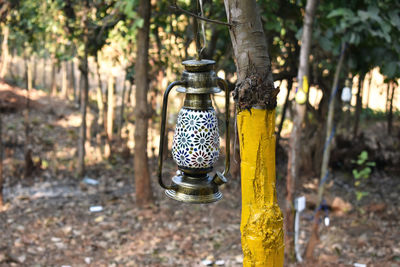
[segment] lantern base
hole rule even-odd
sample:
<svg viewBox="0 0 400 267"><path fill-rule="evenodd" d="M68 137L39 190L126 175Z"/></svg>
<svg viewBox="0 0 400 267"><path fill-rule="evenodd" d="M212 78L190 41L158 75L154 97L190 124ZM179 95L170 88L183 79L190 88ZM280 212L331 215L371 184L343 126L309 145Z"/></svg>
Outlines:
<svg viewBox="0 0 400 267"><path fill-rule="evenodd" d="M205 175L200 177L195 177L189 176L183 173L175 176L172 178L172 182L171 189L166 190L165 192L167 196L175 200L187 203L198 204L203 204L215 202L222 198L222 194L219 190L217 185L209 175Z"/></svg>

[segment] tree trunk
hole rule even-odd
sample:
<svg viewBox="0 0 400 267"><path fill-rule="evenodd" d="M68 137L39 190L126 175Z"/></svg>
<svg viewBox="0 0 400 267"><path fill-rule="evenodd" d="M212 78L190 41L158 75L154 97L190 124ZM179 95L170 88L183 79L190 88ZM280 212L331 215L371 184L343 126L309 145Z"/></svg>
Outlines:
<svg viewBox="0 0 400 267"><path fill-rule="evenodd" d="M51 95L55 96L57 93L57 84L56 80L57 68L57 63L55 58L53 56L51 61L52 65L51 82Z"/></svg>
<svg viewBox="0 0 400 267"><path fill-rule="evenodd" d="M34 56L32 56L33 64L32 81L32 88L36 88L37 71L37 58Z"/></svg>
<svg viewBox="0 0 400 267"><path fill-rule="evenodd" d="M45 90L47 86L46 83L46 60L45 56L42 60L42 86Z"/></svg>
<svg viewBox="0 0 400 267"><path fill-rule="evenodd" d="M330 146L333 136L334 132L332 131L333 127L334 112L335 102L335 96L339 82L340 75L343 64L344 57L345 51L345 44L342 44L341 54L339 60L336 70L331 92L328 109L325 142L325 148L323 152L321 171L319 186L318 191L318 198L316 206L316 210L321 206L324 189L324 184L326 180L328 173L328 167L330 156ZM312 228L312 232L306 250L306 259L312 259L314 249L317 243L319 238L318 233L318 229L319 219L314 217L314 224ZM318 216L319 212L314 215Z"/></svg>
<svg viewBox="0 0 400 267"><path fill-rule="evenodd" d="M24 168L25 173L24 177L30 177L33 171L33 165L31 148L30 131L30 122L29 118L30 108L30 92L32 89L32 64L31 59L26 59L25 61L26 73L25 77L26 79L26 108L24 113L25 135L25 146L24 150L25 160L25 170Z"/></svg>
<svg viewBox="0 0 400 267"><path fill-rule="evenodd" d="M73 89L73 101L76 102L77 100L77 91L76 80L77 80L75 76L75 62L73 58L70 63L70 78L71 86Z"/></svg>
<svg viewBox="0 0 400 267"><path fill-rule="evenodd" d="M388 82L387 85L386 96L385 109L385 113L388 113L389 109L389 105L390 93L390 82Z"/></svg>
<svg viewBox="0 0 400 267"><path fill-rule="evenodd" d="M108 78L107 102L107 116L106 127L107 141L105 149L105 157L108 158L111 156L111 143L113 138L114 116L114 108L115 100L114 102L115 88L115 78L111 73Z"/></svg>
<svg viewBox="0 0 400 267"><path fill-rule="evenodd" d="M148 120L149 116L147 96L149 88L148 65L149 33L150 24L151 4L151 0L139 0L138 14L143 20L143 26L138 30L137 39L137 52L135 68L136 94L135 121L135 131L134 166L136 201L138 206L142 207L152 203L153 199L152 195L148 162L147 147L148 125Z"/></svg>
<svg viewBox="0 0 400 267"><path fill-rule="evenodd" d="M3 114L0 114L0 211L3 205L3 182L4 184L3 175L3 149L2 132L2 120Z"/></svg>
<svg viewBox="0 0 400 267"><path fill-rule="evenodd" d="M289 257L289 259L294 259L294 241L292 233L294 232L294 215L293 198L295 194L295 189L296 181L299 177L299 168L301 161L301 140L302 126L306 111L306 107L305 103L300 103L295 102L295 111L293 119L293 126L290 138L290 147L288 157L288 161L286 185L285 226L285 239L286 253ZM307 0L302 37L301 41L300 58L300 63L298 71L298 93L301 92L308 96L309 61L309 57L312 38L312 27L317 1L315 0ZM307 84L302 85L307 81Z"/></svg>
<svg viewBox="0 0 400 267"><path fill-rule="evenodd" d="M282 214L276 200L275 179L275 119L276 96L279 90L274 88L268 49L258 8L255 0L224 0L228 22L235 25L229 29L234 53L238 79L234 93L234 98L239 109L237 116L241 159L242 203L242 218L241 222L242 246L244 255L243 266L283 266L284 256L283 233L283 221Z"/></svg>
<svg viewBox="0 0 400 267"><path fill-rule="evenodd" d="M369 108L369 104L370 98L371 88L373 76L373 71L370 71L370 75L368 85L368 89L366 102L367 102L366 104L366 108Z"/></svg>
<svg viewBox="0 0 400 267"><path fill-rule="evenodd" d="M388 134L391 135L392 133L392 129L393 111L393 100L396 87L395 86L394 82L389 82L391 85L391 90L392 88L390 99L389 106L389 110L387 118L388 122Z"/></svg>
<svg viewBox="0 0 400 267"><path fill-rule="evenodd" d="M97 122L100 129L105 129L104 126L104 106L105 106L103 98L102 83L100 71L100 66L98 58L98 57L97 53L95 57L96 65L96 70L98 82L98 86L96 88L97 103L99 111L98 117L98 121Z"/></svg>
<svg viewBox="0 0 400 267"><path fill-rule="evenodd" d="M68 91L67 74L67 63L68 62L64 61L62 63L62 74L61 95L64 99L68 99Z"/></svg>
<svg viewBox="0 0 400 267"><path fill-rule="evenodd" d="M0 74L0 79L4 79L5 75L6 75L9 59L8 41L9 33L9 27L5 25L4 24L2 28L2 32L3 38L1 48L1 55Z"/></svg>
<svg viewBox="0 0 400 267"><path fill-rule="evenodd" d="M363 73L359 75L359 79L358 88L356 99L356 105L355 116L353 132L353 139L356 139L358 135L358 132L360 117L362 109L362 98L363 82L365 77L365 73Z"/></svg>
<svg viewBox="0 0 400 267"><path fill-rule="evenodd" d="M88 61L88 19L85 12L84 20L83 18L84 24L84 28L85 28L83 37L84 47L84 53L80 60L80 64L81 78L83 85L80 89L80 102L81 120L81 124L79 133L78 154L78 174L82 179L85 174L85 154L86 132L87 126L86 121L87 107L88 99L89 83L88 76L89 72ZM86 8L88 11L88 3L86 0Z"/></svg>
<svg viewBox="0 0 400 267"><path fill-rule="evenodd" d="M126 91L126 85L127 81L124 79L123 85L123 89L121 95L121 103L119 115L118 124L118 138L121 139L122 130L124 118L125 99Z"/></svg>

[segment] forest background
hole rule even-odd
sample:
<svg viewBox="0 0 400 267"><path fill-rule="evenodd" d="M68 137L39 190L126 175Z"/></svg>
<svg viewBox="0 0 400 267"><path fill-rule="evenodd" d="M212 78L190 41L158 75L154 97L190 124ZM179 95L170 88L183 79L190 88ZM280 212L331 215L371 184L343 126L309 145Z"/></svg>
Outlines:
<svg viewBox="0 0 400 267"><path fill-rule="evenodd" d="M240 157L235 128L235 108L231 109L232 139L221 141L221 146L231 145L232 168L223 203L209 208L203 206L193 209L167 201L154 183L159 139L159 130L162 95L168 83L178 79L183 70L182 61L196 56L193 16L185 11L195 12L197 6L190 1L85 0L51 1L20 0L16 1L0 1L1 57L0 67L1 151L0 204L2 208L2 240L7 240L7 245L0 246L0 263L25 264L40 262L45 265L63 263L72 255L72 264L139 263L143 265L171 265L222 259L229 267L240 263L240 238L239 233L240 203L237 199L240 192ZM400 6L396 1L320 1L316 7L311 38L306 114L296 137L301 144L297 163L299 171L293 182L286 183L292 129L296 117L295 106L298 89L298 69L306 1L257 1L268 45L275 85L279 89L276 121L278 197L284 212L292 212L290 204L296 196L307 194L309 217L319 208L329 213L335 226L323 228L312 258L321 262L351 264L362 258L366 264L384 262L398 264L400 253L396 240L384 238L391 229L398 216L398 186L400 159L400 140L398 80L400 76ZM237 79L228 26L220 23L205 22L203 58L216 60L217 75L227 80L232 91ZM203 1L203 17L226 22L225 5L220 1ZM177 93L172 96L168 113L168 140L172 140L177 113L183 102L183 96ZM320 178L327 128L332 142L329 175L320 183ZM221 135L227 130L223 128L223 96L216 95L213 100L217 106ZM304 247L313 231L308 225L312 218L303 222L300 242ZM331 88L341 54L345 54L337 88ZM346 79L353 96L349 104L340 99ZM331 93L335 99L333 126L327 126L327 113L332 101ZM167 172L177 171L171 159L169 146L165 154ZM294 262L293 240L287 240L287 262ZM339 232L355 242L345 245L333 236ZM88 207L96 205L107 207L103 214L89 212ZM361 233L352 237L345 226L348 222ZM75 228L80 218L85 218L84 234ZM322 205L317 192L321 184L326 187ZM150 234L160 225L167 228L155 237ZM33 231L49 224L48 230L40 234ZM72 248L86 253L86 257L78 257ZM374 235L365 236L366 229L375 229ZM142 239L142 244L131 245L134 238ZM179 234L183 230L192 233L190 237ZM48 249L56 254L43 256ZM173 212L171 216L163 215L163 211ZM226 218L219 218L221 212L226 212ZM369 245L377 249L368 252ZM370 225L372 217L377 224ZM189 212L193 218L184 217ZM96 179L95 185L87 184Z"/></svg>

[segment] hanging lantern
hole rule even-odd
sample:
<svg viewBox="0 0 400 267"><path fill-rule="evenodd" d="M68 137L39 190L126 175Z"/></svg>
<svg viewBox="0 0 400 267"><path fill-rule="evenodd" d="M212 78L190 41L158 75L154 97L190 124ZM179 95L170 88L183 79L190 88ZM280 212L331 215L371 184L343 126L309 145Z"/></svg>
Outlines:
<svg viewBox="0 0 400 267"><path fill-rule="evenodd" d="M207 203L214 202L222 198L222 194L217 187L227 182L225 176L229 170L229 147L229 94L226 81L218 78L213 70L216 61L208 60L187 60L182 63L185 68L180 81L175 81L168 86L164 94L160 136L158 178L160 186L166 189L166 195L176 200L189 203ZM168 95L174 86L178 86L176 90L181 93L185 93L184 105L179 112L172 146L172 156L178 167L177 173L172 179L171 185L165 185L162 178L163 153ZM226 94L225 101L226 151L225 170L221 173L217 171L214 176L209 175L219 156L219 146L220 146L217 117L211 101L210 95L220 92L223 88Z"/></svg>
<svg viewBox="0 0 400 267"><path fill-rule="evenodd" d="M347 80L346 79L345 86L342 91L341 96L341 100L346 103L349 103L351 101L352 95L351 88L348 86L350 86L350 82L351 81Z"/></svg>

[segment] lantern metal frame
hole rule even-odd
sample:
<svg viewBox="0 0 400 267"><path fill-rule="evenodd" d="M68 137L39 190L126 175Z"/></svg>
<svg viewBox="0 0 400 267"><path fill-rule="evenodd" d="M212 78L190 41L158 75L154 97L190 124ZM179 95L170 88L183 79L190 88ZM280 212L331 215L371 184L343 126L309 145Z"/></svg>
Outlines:
<svg viewBox="0 0 400 267"><path fill-rule="evenodd" d="M168 197L176 200L188 203L209 203L217 201L222 198L222 194L217 187L227 182L226 176L229 171L230 165L230 135L229 122L230 118L229 113L230 97L227 82L216 75L213 69L215 62L214 60L189 60L182 62L185 68L180 81L176 81L169 84L164 94L161 121L158 169L158 181L161 187L167 190L165 192ZM167 185L163 182L162 175L163 160L165 136L165 129L169 94L175 86L179 86L175 91L186 94L184 104L182 108L196 110L202 110L213 109L210 95L221 91L221 89L225 91L225 125L226 129L225 134L226 138L225 161L225 167L222 173L217 170L214 176L209 175L213 168L185 168L178 166L177 174L173 177L171 185Z"/></svg>

